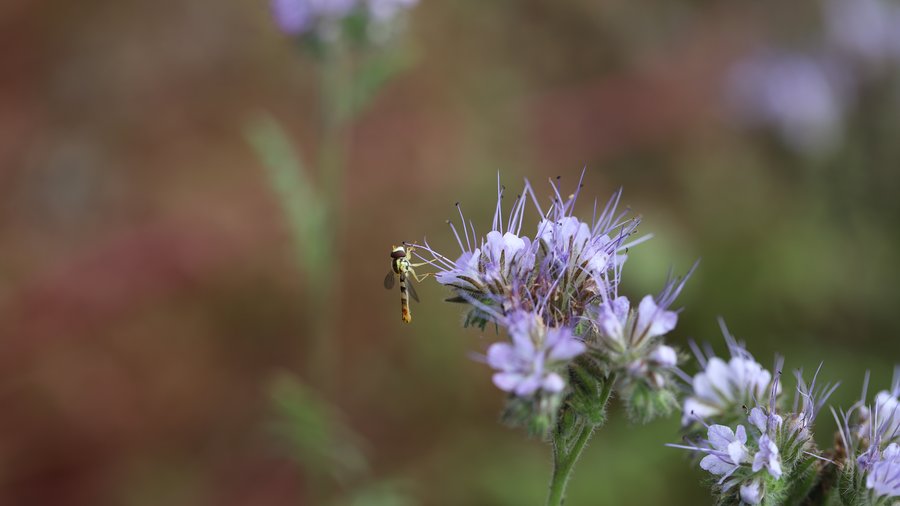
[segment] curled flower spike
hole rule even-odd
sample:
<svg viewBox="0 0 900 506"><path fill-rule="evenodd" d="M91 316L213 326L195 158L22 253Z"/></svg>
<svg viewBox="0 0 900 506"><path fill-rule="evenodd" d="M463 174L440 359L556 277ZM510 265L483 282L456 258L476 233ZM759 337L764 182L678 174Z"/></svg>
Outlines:
<svg viewBox="0 0 900 506"><path fill-rule="evenodd" d="M772 384L772 374L756 361L750 353L731 336L721 319L720 325L731 355L731 359L727 362L709 352L705 354L697 346L692 344L696 358L703 370L692 378L690 392L683 404L682 425L690 425L697 417L704 418L725 417L730 420L742 417L746 406L753 406L761 399L766 398Z"/></svg>

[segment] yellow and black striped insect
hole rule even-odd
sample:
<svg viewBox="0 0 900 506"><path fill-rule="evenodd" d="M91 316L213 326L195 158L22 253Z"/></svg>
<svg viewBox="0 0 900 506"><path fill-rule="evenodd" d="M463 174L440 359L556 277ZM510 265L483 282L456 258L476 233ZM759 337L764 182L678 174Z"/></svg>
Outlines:
<svg viewBox="0 0 900 506"><path fill-rule="evenodd" d="M419 302L419 298L412 285L409 281L410 276L419 282L426 278L430 273L424 275L420 277L415 273L414 268L425 264L425 262L417 264L412 263L412 255L413 247L407 248L401 246L393 246L391 253L391 270L386 276L384 280L384 285L386 289L393 289L395 282L395 278L399 277L400 290L401 296L401 318L404 323L409 323L411 320L411 314L408 299L410 295L417 302Z"/></svg>

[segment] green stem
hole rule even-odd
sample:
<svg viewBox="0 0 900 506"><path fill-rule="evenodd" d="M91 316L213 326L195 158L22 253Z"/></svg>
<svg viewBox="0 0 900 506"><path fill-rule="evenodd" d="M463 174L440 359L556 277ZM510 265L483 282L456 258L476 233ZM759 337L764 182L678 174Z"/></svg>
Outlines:
<svg viewBox="0 0 900 506"><path fill-rule="evenodd" d="M592 424L583 423L577 433L577 437L571 447L567 448L565 433L558 431L554 432L554 468L551 480L547 506L558 506L562 505L567 484L574 466L595 428Z"/></svg>
<svg viewBox="0 0 900 506"><path fill-rule="evenodd" d="M345 158L349 145L347 106L352 98L352 70L349 64L349 54L343 40L338 39L331 44L323 58L321 72L322 135L318 159L319 185L321 189L324 218L318 239L325 257L331 259L337 255L343 220L342 214ZM314 319L314 348L310 356L310 368L326 392L334 388L334 372L339 354L335 337L335 326L341 282L339 271L323 269L311 276Z"/></svg>
<svg viewBox="0 0 900 506"><path fill-rule="evenodd" d="M573 423L571 417L566 417L565 406L559 414L558 425L554 431L552 437L554 468L549 487L547 506L561 506L564 501L566 488L574 466L594 431L599 426L578 415ZM616 379L616 375L610 374L603 383L596 401L604 412L610 398Z"/></svg>

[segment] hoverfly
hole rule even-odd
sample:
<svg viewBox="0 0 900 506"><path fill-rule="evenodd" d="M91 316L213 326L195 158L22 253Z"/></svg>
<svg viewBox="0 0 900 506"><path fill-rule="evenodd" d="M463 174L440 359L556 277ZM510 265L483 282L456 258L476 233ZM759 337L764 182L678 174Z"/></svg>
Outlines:
<svg viewBox="0 0 900 506"><path fill-rule="evenodd" d="M414 268L425 264L426 263L412 264L412 247L407 249L403 246L392 246L391 257L391 271L388 272L384 280L384 285L386 289L393 289L395 282L395 278L399 276L401 299L401 318L404 323L411 323L411 316L408 299L410 295L417 302L419 302L419 298L411 283L408 282L411 275L418 283L424 280L431 273L428 273L420 277L415 273Z"/></svg>

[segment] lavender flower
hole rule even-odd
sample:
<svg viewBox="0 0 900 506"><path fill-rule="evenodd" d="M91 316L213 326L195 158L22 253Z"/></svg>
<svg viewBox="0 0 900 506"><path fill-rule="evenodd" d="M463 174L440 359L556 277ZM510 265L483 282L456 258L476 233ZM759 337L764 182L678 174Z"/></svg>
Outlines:
<svg viewBox="0 0 900 506"><path fill-rule="evenodd" d="M762 487L759 480L753 480L748 483L741 485L740 490L740 497L743 502L750 505L759 505L762 501Z"/></svg>
<svg viewBox="0 0 900 506"><path fill-rule="evenodd" d="M560 393L564 389L566 382L558 373L553 371L554 366L562 366L585 351L585 345L571 334L568 328L545 328L540 319L536 315L522 311L517 311L506 317L505 324L509 331L513 343L495 343L489 348L487 358L488 364L499 371L492 378L498 388L521 397L531 396L540 390L552 394Z"/></svg>
<svg viewBox="0 0 900 506"><path fill-rule="evenodd" d="M781 461L778 448L774 441L772 441L768 434L764 433L760 437L758 442L759 446L759 450L754 457L752 467L753 472L757 472L765 468L771 476L777 479L782 476Z"/></svg>
<svg viewBox="0 0 900 506"><path fill-rule="evenodd" d="M876 496L896 497L900 497L900 446L896 443L892 443L881 453L881 457L871 465L871 470L866 477L866 487L874 491Z"/></svg>
<svg viewBox="0 0 900 506"><path fill-rule="evenodd" d="M694 376L691 382L691 391L683 404L682 425L688 425L698 419L713 419L724 416L726 420L741 416L745 406L755 405L759 399L764 399L772 384L772 374L761 366L743 346L736 342L720 320L720 324L731 354L731 359L727 362L709 352L705 354L694 345L695 355L703 370Z"/></svg>
<svg viewBox="0 0 900 506"><path fill-rule="evenodd" d="M283 32L290 35L299 35L312 31L318 26L325 23L332 23L348 15L357 4L357 0L272 0L271 7L276 23Z"/></svg>
<svg viewBox="0 0 900 506"><path fill-rule="evenodd" d="M721 425L711 425L708 430L709 454L701 460L700 467L713 474L721 476L726 479L734 473L740 465L745 464L751 461L750 453L746 446L747 436L744 426L738 425L736 431L732 431L729 427Z"/></svg>
<svg viewBox="0 0 900 506"><path fill-rule="evenodd" d="M798 53L768 52L751 56L734 67L729 77L728 86L729 97L738 120L752 127L771 127L788 146L801 154L814 155L825 152L843 137L843 118L849 99L850 76L843 68L828 61Z"/></svg>
<svg viewBox="0 0 900 506"><path fill-rule="evenodd" d="M850 57L867 64L879 66L900 60L900 6L890 0L826 0L824 11L827 42Z"/></svg>

